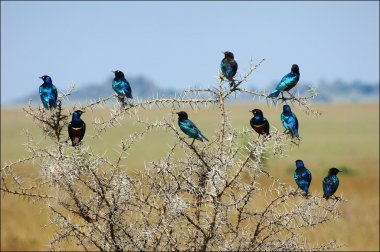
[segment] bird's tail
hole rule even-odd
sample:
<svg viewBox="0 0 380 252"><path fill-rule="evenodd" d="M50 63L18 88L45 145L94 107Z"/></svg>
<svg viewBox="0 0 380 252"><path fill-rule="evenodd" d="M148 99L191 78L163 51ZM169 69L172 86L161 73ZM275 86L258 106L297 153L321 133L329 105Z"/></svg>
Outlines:
<svg viewBox="0 0 380 252"><path fill-rule="evenodd" d="M51 109L56 108L57 105L56 100L52 99L54 98L49 98L49 102L48 100L50 110L53 110Z"/></svg>
<svg viewBox="0 0 380 252"><path fill-rule="evenodd" d="M207 141L209 141L204 135L200 132L201 137Z"/></svg>
<svg viewBox="0 0 380 252"><path fill-rule="evenodd" d="M297 129L295 127L293 130L293 135L297 138L299 139L299 134Z"/></svg>
<svg viewBox="0 0 380 252"><path fill-rule="evenodd" d="M124 90L124 92L125 96L130 99L134 98L132 97L132 93L130 89L129 91L126 87Z"/></svg>
<svg viewBox="0 0 380 252"><path fill-rule="evenodd" d="M270 98L274 98L279 96L277 95L279 95L281 91L276 90L274 91L270 94L267 96Z"/></svg>

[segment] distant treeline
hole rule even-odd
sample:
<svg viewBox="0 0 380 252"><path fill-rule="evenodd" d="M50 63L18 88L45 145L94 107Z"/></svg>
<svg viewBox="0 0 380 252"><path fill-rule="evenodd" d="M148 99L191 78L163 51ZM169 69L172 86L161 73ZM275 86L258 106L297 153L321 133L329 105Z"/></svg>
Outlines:
<svg viewBox="0 0 380 252"><path fill-rule="evenodd" d="M379 83L367 83L360 81L345 82L338 80L332 82L322 81L318 83L313 83L319 94L314 100L318 102L374 102L379 100ZM172 97L182 92L180 89L166 89L158 86L148 78L144 76L139 76L135 77L131 76L126 76L132 87L134 97L145 99L153 96L164 97ZM75 102L82 102L103 97L112 95L114 92L111 87L112 77L101 84L97 83L83 85L81 86L77 85L76 89L70 97L70 101ZM23 98L15 100L12 104L15 105L26 104L30 98L33 103L41 101L37 90L34 94L30 94ZM307 92L309 83L306 81L300 81L292 92L302 95L307 95ZM254 88L248 83L246 88L255 91L265 91L269 93L276 85L278 83L273 83L265 88ZM248 101L252 98L247 95L239 95L234 102L241 101Z"/></svg>

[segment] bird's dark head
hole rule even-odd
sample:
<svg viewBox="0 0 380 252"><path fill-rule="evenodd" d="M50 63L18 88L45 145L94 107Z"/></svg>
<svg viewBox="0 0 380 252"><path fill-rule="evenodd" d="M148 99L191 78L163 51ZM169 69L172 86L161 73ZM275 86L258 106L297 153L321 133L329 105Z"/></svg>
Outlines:
<svg viewBox="0 0 380 252"><path fill-rule="evenodd" d="M293 64L291 70L291 72L298 74L299 74L299 66L297 64Z"/></svg>
<svg viewBox="0 0 380 252"><path fill-rule="evenodd" d="M44 76L38 77L44 81L44 83L52 84L52 80L50 76L46 75L42 75Z"/></svg>
<svg viewBox="0 0 380 252"><path fill-rule="evenodd" d="M124 73L122 71L118 70L112 72L115 74L115 78L124 78Z"/></svg>
<svg viewBox="0 0 380 252"><path fill-rule="evenodd" d="M181 112L177 112L179 121L187 120L188 118L188 116L186 112L184 111L179 111Z"/></svg>
<svg viewBox="0 0 380 252"><path fill-rule="evenodd" d="M287 113L291 112L291 109L289 105L284 105L283 108L283 112Z"/></svg>
<svg viewBox="0 0 380 252"><path fill-rule="evenodd" d="M249 112L252 112L254 116L255 116L263 117L263 112L259 109L254 109Z"/></svg>
<svg viewBox="0 0 380 252"><path fill-rule="evenodd" d="M330 168L328 172L328 175L336 175L340 172L341 172L339 169L335 168Z"/></svg>
<svg viewBox="0 0 380 252"><path fill-rule="evenodd" d="M298 168L300 168L304 167L304 164L302 160L296 160L296 167Z"/></svg>
<svg viewBox="0 0 380 252"><path fill-rule="evenodd" d="M234 54L232 52L226 51L224 53L223 51L225 58L235 59L234 58Z"/></svg>
<svg viewBox="0 0 380 252"><path fill-rule="evenodd" d="M73 118L80 118L81 116L81 115L85 112L81 110L77 110L73 112Z"/></svg>

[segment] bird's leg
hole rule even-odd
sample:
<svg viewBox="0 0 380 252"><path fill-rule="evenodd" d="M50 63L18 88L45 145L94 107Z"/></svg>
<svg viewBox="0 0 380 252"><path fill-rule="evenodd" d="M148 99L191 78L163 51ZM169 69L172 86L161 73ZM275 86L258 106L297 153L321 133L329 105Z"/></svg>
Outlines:
<svg viewBox="0 0 380 252"><path fill-rule="evenodd" d="M294 95L292 94L288 91L285 91L291 96L289 97L294 98Z"/></svg>
<svg viewBox="0 0 380 252"><path fill-rule="evenodd" d="M194 138L191 144L189 145L193 145L193 144L195 140L195 138Z"/></svg>

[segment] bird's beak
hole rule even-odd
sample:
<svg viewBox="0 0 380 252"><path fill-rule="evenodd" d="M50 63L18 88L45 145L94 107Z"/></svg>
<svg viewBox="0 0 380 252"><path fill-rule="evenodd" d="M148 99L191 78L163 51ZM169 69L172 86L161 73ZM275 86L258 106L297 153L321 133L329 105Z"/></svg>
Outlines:
<svg viewBox="0 0 380 252"><path fill-rule="evenodd" d="M110 71L113 73L115 73L115 71Z"/></svg>
<svg viewBox="0 0 380 252"><path fill-rule="evenodd" d="M176 112L176 114L179 114L179 112Z"/></svg>
<svg viewBox="0 0 380 252"><path fill-rule="evenodd" d="M41 75L39 78L42 79L43 79Z"/></svg>

